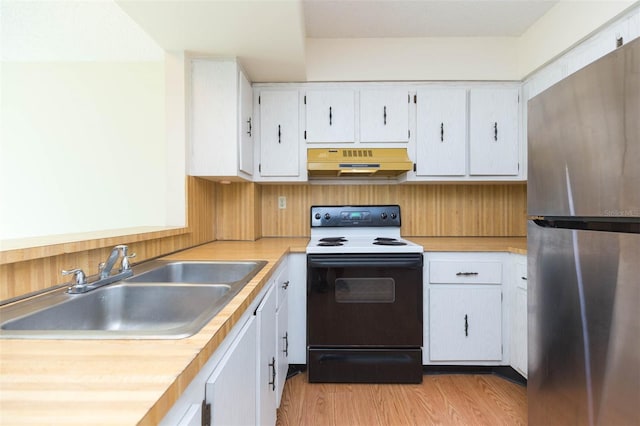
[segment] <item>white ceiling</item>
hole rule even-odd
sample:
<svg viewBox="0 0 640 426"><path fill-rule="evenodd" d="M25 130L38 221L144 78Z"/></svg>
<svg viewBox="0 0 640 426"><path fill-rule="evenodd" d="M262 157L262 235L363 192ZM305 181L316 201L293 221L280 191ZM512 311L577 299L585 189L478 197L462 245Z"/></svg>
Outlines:
<svg viewBox="0 0 640 426"><path fill-rule="evenodd" d="M520 36L537 20L558 1L538 0L504 0L500 1L478 0L473 1L435 0L409 1L401 0L304 0L304 17L306 36L310 38L375 38L398 37L449 37Z"/></svg>

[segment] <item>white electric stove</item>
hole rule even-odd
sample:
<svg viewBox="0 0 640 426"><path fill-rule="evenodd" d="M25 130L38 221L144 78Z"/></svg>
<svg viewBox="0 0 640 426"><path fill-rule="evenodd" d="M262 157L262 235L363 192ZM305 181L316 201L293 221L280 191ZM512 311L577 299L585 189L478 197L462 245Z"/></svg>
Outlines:
<svg viewBox="0 0 640 426"><path fill-rule="evenodd" d="M376 205L374 206L312 206L311 211L311 238L305 252L311 254L332 254L343 253L347 254L364 253L423 253L423 247L400 237L401 226L400 207L396 205Z"/></svg>

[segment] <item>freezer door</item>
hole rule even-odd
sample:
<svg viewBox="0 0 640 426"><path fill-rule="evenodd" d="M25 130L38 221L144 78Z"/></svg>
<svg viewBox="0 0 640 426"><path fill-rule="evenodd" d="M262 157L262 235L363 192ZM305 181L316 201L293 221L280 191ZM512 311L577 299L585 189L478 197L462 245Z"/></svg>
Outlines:
<svg viewBox="0 0 640 426"><path fill-rule="evenodd" d="M640 263L637 258L640 251L640 234L631 234L542 228L530 221L528 232L528 262L529 362L528 399L529 425L567 424L598 425L640 424L640 413L638 409L640 390L640 318L637 313L640 300Z"/></svg>
<svg viewBox="0 0 640 426"><path fill-rule="evenodd" d="M640 217L640 67L640 39L636 39L558 83L529 101L528 110L528 215L551 216L585 216Z"/></svg>

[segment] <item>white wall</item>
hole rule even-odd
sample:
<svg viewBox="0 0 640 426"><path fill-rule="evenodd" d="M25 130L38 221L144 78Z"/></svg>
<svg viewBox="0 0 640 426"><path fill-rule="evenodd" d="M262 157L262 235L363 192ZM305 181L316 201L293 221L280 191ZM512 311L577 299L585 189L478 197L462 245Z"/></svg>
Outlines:
<svg viewBox="0 0 640 426"><path fill-rule="evenodd" d="M0 24L2 39L0 73L0 240L108 230L144 226L180 226L185 224L184 151L184 69L172 65L164 51L125 14L112 0L102 0L97 2L75 1L31 2L0 2ZM165 108L168 97L172 107Z"/></svg>
<svg viewBox="0 0 640 426"><path fill-rule="evenodd" d="M610 0L606 1L562 1L558 3L537 21L518 39L518 73L522 79L554 58L558 56L585 38L606 23L622 13L631 6L639 3L635 1L625 1Z"/></svg>
<svg viewBox="0 0 640 426"><path fill-rule="evenodd" d="M364 81L427 80L516 80L520 78L517 65L517 37L452 38L437 38L329 39L307 39L307 81Z"/></svg>
<svg viewBox="0 0 640 426"><path fill-rule="evenodd" d="M77 62L42 63L24 62L2 62L2 156L0 160L0 239L7 239L150 225L163 226L167 221L166 164L164 93L164 62L113 63Z"/></svg>

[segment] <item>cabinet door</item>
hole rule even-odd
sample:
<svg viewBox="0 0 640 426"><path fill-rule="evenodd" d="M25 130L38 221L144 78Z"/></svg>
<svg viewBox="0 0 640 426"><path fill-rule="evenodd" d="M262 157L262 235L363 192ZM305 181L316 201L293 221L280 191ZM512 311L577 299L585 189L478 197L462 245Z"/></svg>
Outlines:
<svg viewBox="0 0 640 426"><path fill-rule="evenodd" d="M236 132L238 119L237 112L237 64L230 61L217 61L198 59L192 61L191 90L191 134L189 158L189 174L196 176L232 176L238 173L237 145L237 136Z"/></svg>
<svg viewBox="0 0 640 426"><path fill-rule="evenodd" d="M256 423L256 360L255 356L256 340L256 319L251 316L208 380L206 386L206 402L211 408L211 425L247 425Z"/></svg>
<svg viewBox="0 0 640 426"><path fill-rule="evenodd" d="M409 91L402 89L383 89L381 90L362 90L360 93L360 142L408 142L409 136Z"/></svg>
<svg viewBox="0 0 640 426"><path fill-rule="evenodd" d="M526 378L527 376L527 352L528 348L527 341L528 337L527 332L527 290L523 288L516 288L515 307L515 314L513 332L512 338L514 342L512 354L513 360L513 367L518 371Z"/></svg>
<svg viewBox="0 0 640 426"><path fill-rule="evenodd" d="M501 288L468 288L451 286L439 288L431 288L429 292L429 328L430 360L435 361L498 361L502 359L502 335Z"/></svg>
<svg viewBox="0 0 640 426"><path fill-rule="evenodd" d="M276 421L276 377L277 373L276 358L276 319L275 315L276 309L276 295L272 284L256 311L257 327L258 327L257 366L258 379L256 384L257 390L257 420L256 424L263 425L274 425Z"/></svg>
<svg viewBox="0 0 640 426"><path fill-rule="evenodd" d="M299 136L298 117L298 92L294 90L282 90L280 91L263 91L260 95L260 172L262 176L299 176L299 148L298 140Z"/></svg>
<svg viewBox="0 0 640 426"><path fill-rule="evenodd" d="M239 152L239 168L241 171L251 175L253 174L253 152L254 148L253 143L253 97L252 88L250 83L242 71L239 71L239 85L240 111L239 134L240 141Z"/></svg>
<svg viewBox="0 0 640 426"><path fill-rule="evenodd" d="M500 88L486 89L470 89L470 150L469 157L470 175L517 175L519 171L518 156L518 90L514 88Z"/></svg>
<svg viewBox="0 0 640 426"><path fill-rule="evenodd" d="M287 296L289 304L288 308L289 312L288 328L289 330L289 362L292 364L306 364L306 293L307 289L306 278L306 255L303 253L291 253L288 258L289 279L290 283Z"/></svg>
<svg viewBox="0 0 640 426"><path fill-rule="evenodd" d="M316 142L355 142L355 92L352 90L317 90L307 92L305 97L306 109L306 141L311 143Z"/></svg>
<svg viewBox="0 0 640 426"><path fill-rule="evenodd" d="M466 154L467 126L466 119L467 93L465 89L433 89L431 90L418 90L417 95L417 132L416 136L417 152L417 175L444 176L464 176L466 172Z"/></svg>
<svg viewBox="0 0 640 426"><path fill-rule="evenodd" d="M289 365L288 357L289 355L289 344L288 321L288 301L285 297L280 303L279 307L276 313L277 332L276 351L276 363L277 367L276 374L276 406L280 407L281 398L285 383Z"/></svg>

